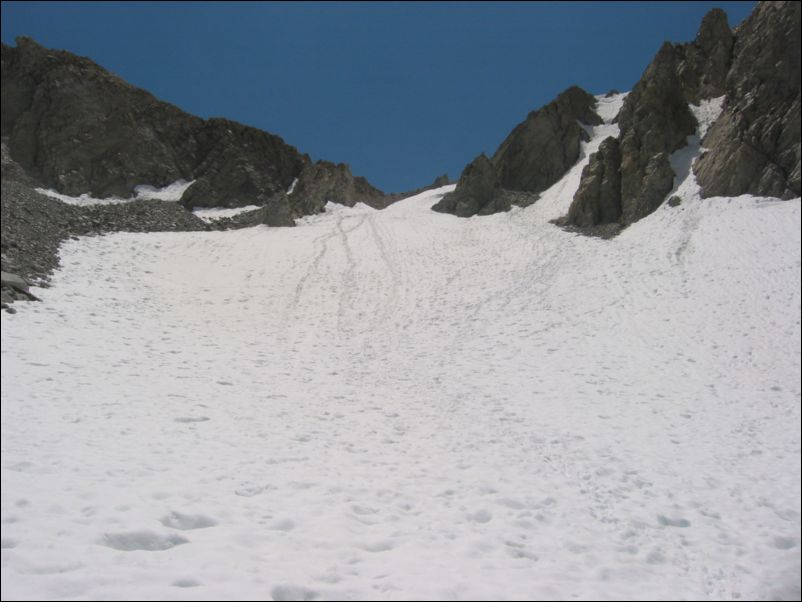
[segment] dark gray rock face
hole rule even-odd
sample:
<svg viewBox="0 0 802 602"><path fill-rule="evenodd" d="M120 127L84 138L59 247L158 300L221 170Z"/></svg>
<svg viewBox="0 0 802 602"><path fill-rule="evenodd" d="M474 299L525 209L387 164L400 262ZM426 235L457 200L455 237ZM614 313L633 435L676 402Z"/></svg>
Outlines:
<svg viewBox="0 0 802 602"><path fill-rule="evenodd" d="M353 176L347 164L336 164L326 161L319 161L315 163L306 165L300 174L293 190L288 196L290 202L296 209L298 216L322 212L327 202L333 202L351 207L360 202L375 208L383 208L388 204L385 194L371 185L365 178Z"/></svg>
<svg viewBox="0 0 802 602"><path fill-rule="evenodd" d="M2 180L11 180L22 183L33 188L41 185L30 177L20 165L11 158L11 154L4 139L0 145L0 167L2 176Z"/></svg>
<svg viewBox="0 0 802 602"><path fill-rule="evenodd" d="M260 194L268 196L278 190L284 190L308 160L277 136L222 119L201 120L125 82L89 60L66 52L49 50L26 38L19 38L17 48L2 46L2 133L8 140L13 158L30 174L45 185L70 195L88 193L101 198L109 196L129 197L137 184L163 186L180 179L198 181L187 193L187 205L210 206L240 206L254 202Z"/></svg>
<svg viewBox="0 0 802 602"><path fill-rule="evenodd" d="M685 145L687 137L696 131L696 121L688 106L690 102L722 93L724 78L729 67L732 37L724 12L716 8L705 17L696 39L693 43L681 45L664 44L625 100L618 118L620 130L619 152L614 153L610 144L591 157L588 167L583 173L579 188L564 223L576 227L585 228L614 223L628 225L648 215L658 207L672 188L674 175L669 162L669 155ZM611 177L601 186L602 174L613 174L618 161L618 189Z"/></svg>
<svg viewBox="0 0 802 602"><path fill-rule="evenodd" d="M574 86L561 93L555 100L539 110L530 113L526 120L517 126L503 142L493 157L493 162L499 175L501 188L531 192L541 192L559 180L578 161L581 142L589 138L578 122L590 125L597 125L603 123L593 110L597 101L594 97L580 88Z"/></svg>
<svg viewBox="0 0 802 602"><path fill-rule="evenodd" d="M93 62L66 52L46 49L30 39L20 37L15 48L2 45L2 135L15 162L37 182L69 195L88 193L99 198L110 196L129 197L137 184L148 184L161 187L180 179L196 181L185 193L181 203L188 209L195 207L234 207L252 204L266 205L289 188L294 179L303 177L313 198L297 194L290 197L291 215L305 215L308 207L317 207L316 193L328 186L332 170L318 169L308 176L311 160L277 136L223 118L205 120L192 116L111 74ZM334 185L338 190L351 185L351 192L335 195L342 199L367 198L381 206L383 194L362 179L352 177L346 165L345 169L353 183ZM314 184L314 174L323 181Z"/></svg>
<svg viewBox="0 0 802 602"><path fill-rule="evenodd" d="M197 179L182 197L182 203L189 209L196 207L238 207L251 204L261 204L276 194L285 191L308 163L308 157L300 155L294 148L287 145L277 136L226 119L214 118L207 121L197 132L198 145L203 158L195 171Z"/></svg>
<svg viewBox="0 0 802 602"><path fill-rule="evenodd" d="M513 204L524 205L534 203L538 194L559 180L579 159L582 142L589 138L580 124L595 125L602 123L601 119L593 110L597 101L592 95L575 86L561 93L555 100L537 111L530 113L525 121L518 125L502 143L491 160L483 154L465 168L455 190L445 196L432 208L437 211L451 213L463 217L474 215L486 215L510 209Z"/></svg>
<svg viewBox="0 0 802 602"><path fill-rule="evenodd" d="M610 223L619 221L622 213L620 198L621 179L620 168L621 160L619 144L617 138L609 137L602 142L597 153L592 156L589 163L583 170L580 187L575 196L567 218L568 223L581 227L590 227L603 223Z"/></svg>
<svg viewBox="0 0 802 602"><path fill-rule="evenodd" d="M632 223L654 211L662 202L672 187L673 175L668 159L670 154L685 145L687 136L693 134L696 128L696 121L688 106L679 75L683 52L669 43L665 43L625 101L619 116L621 156L621 220L625 223Z"/></svg>
<svg viewBox="0 0 802 602"><path fill-rule="evenodd" d="M703 144L710 150L695 163L694 170L705 196L734 196L746 193L787 198L800 195L800 9L800 2L762 2L738 30L733 53L734 59L726 79L726 96L723 114L709 130Z"/></svg>
<svg viewBox="0 0 802 602"><path fill-rule="evenodd" d="M462 217L468 217L479 213L484 210L484 213L493 213L496 209L494 198L499 194L499 180L494 164L482 153L464 168L457 187L455 191L444 196L432 209L442 213L450 213Z"/></svg>
<svg viewBox="0 0 802 602"><path fill-rule="evenodd" d="M608 162L608 157L590 158L596 170L587 170L564 223L578 227L589 227L614 221L626 226L653 212L663 201L672 188L674 175L669 162L669 155L684 145L686 137L695 131L696 123L688 108L689 103L726 94L723 113L707 133L703 145L710 150L692 166L705 196L734 196L745 193L789 198L800 194L800 4L796 2L763 2L735 33L729 30L724 12L716 8L705 16L694 43L680 45L664 44L626 100L619 116L620 131L621 213L619 217L603 209L611 204L610 191L597 185L599 164Z"/></svg>
<svg viewBox="0 0 802 602"><path fill-rule="evenodd" d="M631 224L654 212L662 203L666 196L672 189L675 174L670 164L668 151L652 156L643 170L640 182L641 187L639 192L629 197L623 196L622 201L622 224ZM623 176L626 172L622 164L622 190L624 189Z"/></svg>
<svg viewBox="0 0 802 602"><path fill-rule="evenodd" d="M679 55L677 71L685 97L691 102L698 105L701 100L720 96L726 92L725 82L730 67L735 36L729 26L726 13L720 9L712 9L703 19L696 38L693 43L674 46Z"/></svg>
<svg viewBox="0 0 802 602"><path fill-rule="evenodd" d="M166 103L161 103L149 94L130 85L89 60L64 52L49 50L26 38L20 38L16 49L2 45L2 134L8 139L13 158L29 173L45 185L72 196L88 192L99 197L114 195L128 197L135 185L145 183L162 186L179 179L193 179L193 169L199 160L195 132L204 122Z"/></svg>

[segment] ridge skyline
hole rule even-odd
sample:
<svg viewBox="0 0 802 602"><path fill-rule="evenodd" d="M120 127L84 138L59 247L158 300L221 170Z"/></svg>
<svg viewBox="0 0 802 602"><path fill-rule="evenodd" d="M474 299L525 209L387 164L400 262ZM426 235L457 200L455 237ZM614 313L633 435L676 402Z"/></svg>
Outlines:
<svg viewBox="0 0 802 602"><path fill-rule="evenodd" d="M369 5L339 4L333 7L314 4L295 7L260 5L259 10L236 3L225 19L240 20L250 11L254 21L238 41L234 29L219 37L199 36L198 30L221 12L215 5L189 12L168 2L158 9L184 19L172 37L159 34L171 21L167 18L152 20L155 10L124 4L63 4L3 2L2 41L13 46L15 36L28 36L47 47L85 56L128 82L201 118L223 117L273 133L313 158L345 163L387 193L410 190L427 184L444 172L456 181L463 167L480 152L492 154L513 126L574 83L594 94L630 89L663 41L682 42L693 40L701 16L714 6L723 7L733 28L752 10L755 2L656 3L635 6L609 2L600 7L582 3L545 9L500 3L465 6L427 5ZM259 56L258 35L279 29L286 26L281 39L286 43L281 55ZM525 45L520 36L502 40L503 31L522 32L528 24L536 32L551 25L549 37ZM562 61L544 61L534 52L559 38L565 57ZM119 36L121 14L130 30L142 32L141 23L151 17L148 45L139 36ZM613 29L618 32L615 41L592 53L582 55ZM270 78L250 78L262 60L272 66ZM293 24L305 22L319 35L292 35ZM421 35L449 22L454 31L440 31L436 39ZM103 21L110 24L95 36L82 35ZM398 48L394 42L407 27L408 43ZM370 45L386 30L386 46ZM282 40L273 39L261 42L275 48ZM321 101L319 89L329 89L331 95ZM359 48L374 48L374 52L360 55ZM331 43L325 57L316 53ZM575 31L585 32L583 40L572 36ZM336 40L338 32L355 34ZM236 65L236 56L249 58ZM280 16L268 25L262 20ZM472 34L485 31L487 39ZM626 53L626 62L615 58ZM524 68L532 75L519 75Z"/></svg>

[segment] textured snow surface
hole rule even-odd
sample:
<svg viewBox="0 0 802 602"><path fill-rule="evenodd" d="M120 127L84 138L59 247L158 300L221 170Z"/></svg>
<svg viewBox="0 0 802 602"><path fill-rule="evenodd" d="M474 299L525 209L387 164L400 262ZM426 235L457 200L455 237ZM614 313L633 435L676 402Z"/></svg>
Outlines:
<svg viewBox="0 0 802 602"><path fill-rule="evenodd" d="M568 234L547 221L568 209L575 185L564 182L530 208L466 220L428 210L452 186L426 192L379 211L330 205L326 213L300 220L298 227L195 233L116 234L67 242L51 288L34 290L43 303L18 303L15 316L2 312L2 594L4 599L294 600L301 599L798 599L800 571L800 202L747 197L700 199L690 188L679 207L664 206L611 241Z"/></svg>
<svg viewBox="0 0 802 602"><path fill-rule="evenodd" d="M194 208L193 213L199 218L207 222L211 222L217 219L234 216L242 213L259 209L260 207L256 205L247 205L247 206L235 208Z"/></svg>

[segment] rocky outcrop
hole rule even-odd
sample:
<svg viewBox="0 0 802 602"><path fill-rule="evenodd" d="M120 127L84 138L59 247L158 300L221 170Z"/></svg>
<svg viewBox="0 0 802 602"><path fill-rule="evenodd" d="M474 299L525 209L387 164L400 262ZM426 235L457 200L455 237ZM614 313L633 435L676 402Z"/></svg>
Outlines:
<svg viewBox="0 0 802 602"><path fill-rule="evenodd" d="M262 203L263 207L257 212L219 221L218 226L224 228L263 224L271 226L294 226L297 217L323 212L327 203L331 202L351 207L361 202L377 209L382 209L404 195L388 195L372 186L366 179L353 176L347 164L336 164L325 161L319 161L313 164L306 165L297 180L293 182L287 191L278 192Z"/></svg>
<svg viewBox="0 0 802 602"><path fill-rule="evenodd" d="M593 155L582 173L580 186L575 196L567 218L568 223L584 228L590 227L603 223L612 223L620 220L622 212L620 197L621 182L620 169L621 159L619 143L615 137L608 137L601 144L597 153Z"/></svg>
<svg viewBox="0 0 802 602"><path fill-rule="evenodd" d="M306 165L300 174L291 192L287 196L292 206L302 215L322 212L327 202L333 202L351 207L358 203L363 203L375 208L384 208L387 204L387 199L385 194L371 185L365 178L353 176L348 165L342 163L336 164L326 161L318 161L317 163Z"/></svg>
<svg viewBox="0 0 802 602"><path fill-rule="evenodd" d="M200 154L203 158L195 170L195 183L183 193L182 202L188 209L199 207L237 207L253 204L262 204L275 195L284 192L309 163L308 157L300 155L293 147L286 145L280 137L225 119L215 118L207 121L196 133Z"/></svg>
<svg viewBox="0 0 802 602"><path fill-rule="evenodd" d="M687 136L693 134L696 128L696 121L688 106L679 74L684 51L666 42L625 101L618 118L620 130L621 164L621 182L620 199L622 211L621 220L625 223L632 223L654 211L662 202L665 196L672 189L673 175L669 162L669 154L686 144Z"/></svg>
<svg viewBox="0 0 802 602"><path fill-rule="evenodd" d="M625 226L641 219L659 207L673 187L674 174L669 161L670 154L685 145L687 136L696 132L696 122L687 105L726 94L723 112L704 138L703 145L710 150L692 166L705 196L732 196L747 193L787 198L800 195L800 4L793 2L763 2L735 33L729 29L724 12L716 8L705 16L694 43L679 45L665 43L625 101L618 119L620 130L620 189L617 199L613 190L599 186L599 167L604 164L606 173L613 168L609 156L592 157L564 223L580 228L613 222ZM620 215L608 210L610 206L620 204Z"/></svg>
<svg viewBox="0 0 802 602"><path fill-rule="evenodd" d="M530 113L526 120L517 126L503 142L493 157L493 163L498 173L501 188L531 192L541 192L559 180L579 159L581 142L590 138L580 124L597 125L602 123L601 118L593 112L596 102L595 97L575 86L564 91L555 100L539 110Z"/></svg>
<svg viewBox="0 0 802 602"><path fill-rule="evenodd" d="M714 85L700 82L700 66L714 59L706 56L704 48L712 48L716 53L726 42L719 43L709 39L709 30L717 31L714 24L719 22L718 18L708 18L704 36L700 33L695 43L684 46L675 46L666 41L624 102L618 117L620 132L617 152L613 152L610 144L605 148L603 157L592 156L587 170L583 174L581 182L565 222L572 226L587 227L616 222L630 224L653 212L662 202L672 187L674 174L669 161L670 154L685 145L687 137L696 131L696 121L689 108L685 90L694 95ZM601 166L608 177L606 186L598 186Z"/></svg>
<svg viewBox="0 0 802 602"><path fill-rule="evenodd" d="M447 174L442 174L434 179L431 184L408 191L386 194L382 202L385 207L398 200L405 199L427 191L442 187L453 183Z"/></svg>
<svg viewBox="0 0 802 602"><path fill-rule="evenodd" d="M110 196L129 197L136 185L147 183L159 188L180 179L198 181L185 193L188 206L242 206L285 189L309 160L277 136L224 119L204 120L186 113L125 82L88 59L75 56L67 52L49 50L26 38L19 38L16 48L2 46L2 129L15 160L30 174L44 185L73 196L87 193L100 198Z"/></svg>
<svg viewBox="0 0 802 602"><path fill-rule="evenodd" d="M432 183L427 189L439 188L443 186L450 185L451 181L448 174L442 174L434 179Z"/></svg>
<svg viewBox="0 0 802 602"><path fill-rule="evenodd" d="M15 181L33 188L39 184L26 173L24 169L16 162L12 158L7 144L4 139L0 145L0 173L3 180Z"/></svg>
<svg viewBox="0 0 802 602"><path fill-rule="evenodd" d="M196 181L185 192L181 203L188 209L195 207L234 207L252 204L277 206L289 202L288 216L304 215L320 205L318 196L336 188L335 199L369 199L378 207L384 195L363 179L352 177L347 166L316 169L311 160L277 136L225 119L202 119L192 116L115 76L88 59L65 52L46 49L28 38L19 38L16 47L2 46L2 134L16 163L41 185L75 197L86 192L96 197L130 197L136 185L149 184L160 188L177 180ZM298 178L303 178L311 197L296 193L284 201L274 201Z"/></svg>
<svg viewBox="0 0 802 602"><path fill-rule="evenodd" d="M495 197L500 193L498 175L494 164L482 153L464 168L455 191L444 196L432 209L442 213L450 213L460 217L468 217L482 212L491 213L496 210Z"/></svg>
<svg viewBox="0 0 802 602"><path fill-rule="evenodd" d="M13 158L32 176L45 185L70 195L89 193L98 197L114 196L128 197L135 185L146 183L163 186L179 179L192 180L200 157L195 133L203 126L203 121L155 98L147 92L133 87L88 59L75 56L67 52L49 50L27 38L19 38L15 48L2 45L2 134L8 139Z"/></svg>
<svg viewBox="0 0 802 602"><path fill-rule="evenodd" d="M598 125L603 121L593 110L597 101L592 95L575 86L566 90L553 101L539 110L530 113L525 121L518 125L502 143L491 159L482 154L466 167L455 189L432 208L437 211L451 213L463 217L474 215L485 215L508 210L514 204L530 204L536 200L539 193L558 181L579 159L582 141L588 140L589 136L581 124Z"/></svg>
<svg viewBox="0 0 802 602"><path fill-rule="evenodd" d="M30 292L28 282L18 275L2 271L0 275L0 308L7 310L14 314L14 309L9 306L9 303L19 300L30 301L40 301L37 297Z"/></svg>
<svg viewBox="0 0 802 602"><path fill-rule="evenodd" d="M785 198L800 196L800 18L800 2L762 2L738 30L734 50L734 59L726 79L726 98L722 114L707 134L703 145L709 150L695 163L694 170L705 196L734 196L746 193Z"/></svg>
<svg viewBox="0 0 802 602"><path fill-rule="evenodd" d="M703 19L694 43L673 46L679 56L676 71L683 89L684 97L690 102L697 105L704 99L719 97L726 92L725 83L731 61L735 36L729 26L726 13L720 9L716 8L707 13Z"/></svg>

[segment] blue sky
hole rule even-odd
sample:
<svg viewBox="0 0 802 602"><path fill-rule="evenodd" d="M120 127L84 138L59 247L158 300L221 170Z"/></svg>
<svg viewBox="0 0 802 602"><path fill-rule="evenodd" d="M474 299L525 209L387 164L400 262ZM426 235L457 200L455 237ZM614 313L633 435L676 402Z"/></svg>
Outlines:
<svg viewBox="0 0 802 602"><path fill-rule="evenodd" d="M13 45L15 36L28 35L44 45L85 56L159 97L201 117L222 116L273 132L314 158L349 163L354 171L386 191L402 191L428 184L441 172L457 178L465 164L482 151L491 154L514 126L570 85L578 85L593 93L631 89L663 41L683 42L693 40L704 13L717 6L725 9L733 27L752 11L756 2L582 2L312 3L206 2L2 2L2 7L2 41Z"/></svg>

